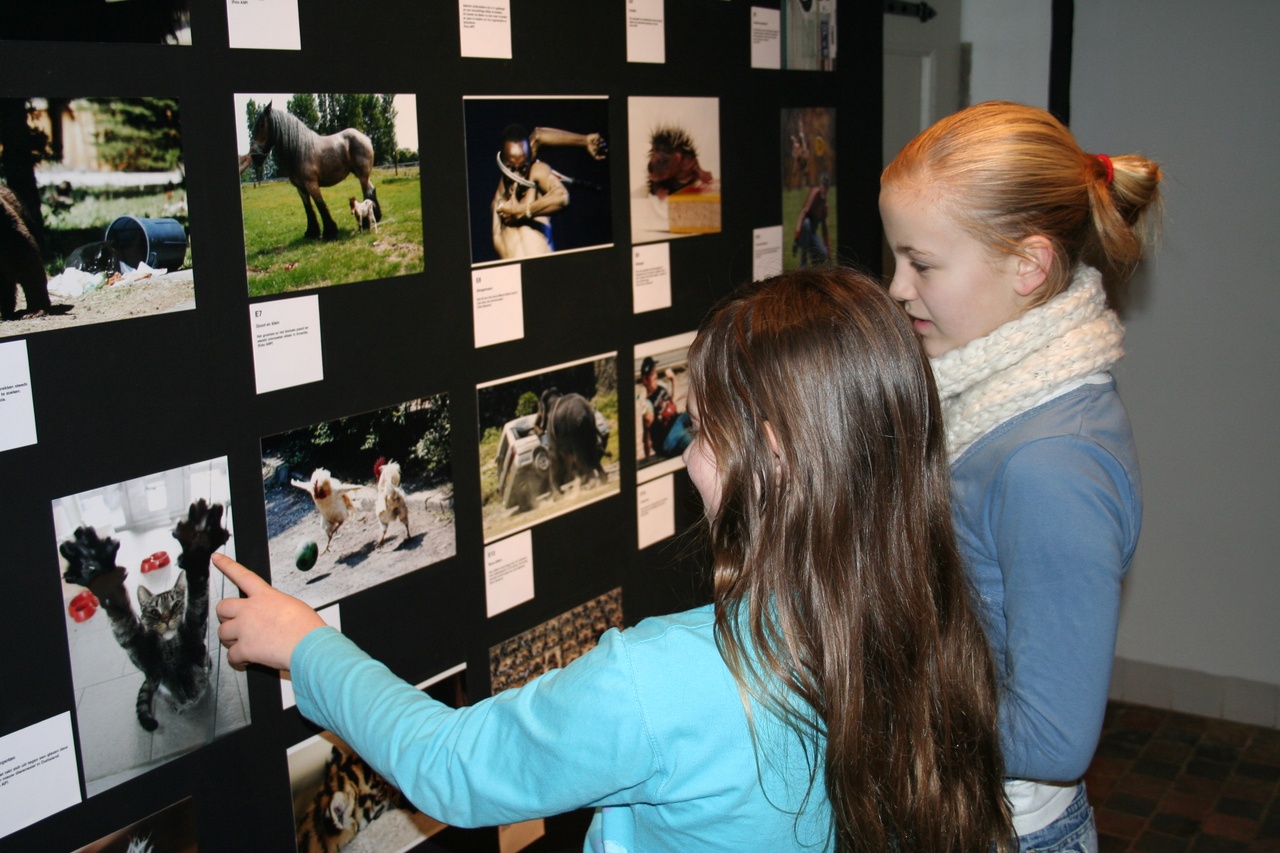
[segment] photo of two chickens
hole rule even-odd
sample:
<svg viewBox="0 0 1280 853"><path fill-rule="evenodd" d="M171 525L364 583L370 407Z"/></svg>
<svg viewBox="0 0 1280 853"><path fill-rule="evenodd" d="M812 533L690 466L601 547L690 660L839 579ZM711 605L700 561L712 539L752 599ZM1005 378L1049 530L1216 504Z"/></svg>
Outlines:
<svg viewBox="0 0 1280 853"><path fill-rule="evenodd" d="M436 394L373 411L295 429L262 440L262 465L272 584L316 608L455 555L456 545L449 442L450 428L447 394Z"/></svg>

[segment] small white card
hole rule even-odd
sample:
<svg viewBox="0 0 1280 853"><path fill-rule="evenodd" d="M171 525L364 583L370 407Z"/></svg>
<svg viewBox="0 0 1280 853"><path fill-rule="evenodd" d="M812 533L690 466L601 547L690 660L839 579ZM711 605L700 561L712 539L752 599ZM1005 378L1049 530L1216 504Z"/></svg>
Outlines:
<svg viewBox="0 0 1280 853"><path fill-rule="evenodd" d="M491 617L534 598L534 586L532 544L532 531L526 531L485 546L485 571L487 616Z"/></svg>
<svg viewBox="0 0 1280 853"><path fill-rule="evenodd" d="M0 738L0 837L6 836L29 825L81 802L78 768L72 742L71 720L69 711Z"/></svg>
<svg viewBox="0 0 1280 853"><path fill-rule="evenodd" d="M665 17L664 0L627 0L626 7L627 49L627 61L637 63L665 63Z"/></svg>
<svg viewBox="0 0 1280 853"><path fill-rule="evenodd" d="M512 59L510 0L459 0L460 55L464 57L506 59Z"/></svg>
<svg viewBox="0 0 1280 853"><path fill-rule="evenodd" d="M300 30L297 0L227 0L227 17L230 48L301 50Z"/></svg>
<svg viewBox="0 0 1280 853"><path fill-rule="evenodd" d="M476 348L524 338L521 264L517 263L475 270L472 274L474 332Z"/></svg>
<svg viewBox="0 0 1280 853"><path fill-rule="evenodd" d="M753 229L753 266L752 270L753 282L781 274L783 270L783 232L782 225Z"/></svg>
<svg viewBox="0 0 1280 853"><path fill-rule="evenodd" d="M642 484L637 487L638 548L642 549L675 535L676 530L674 512L674 475L668 475Z"/></svg>
<svg viewBox="0 0 1280 853"><path fill-rule="evenodd" d="M249 310L253 342L257 394L261 394L284 388L320 381L324 379L318 294L251 304Z"/></svg>
<svg viewBox="0 0 1280 853"><path fill-rule="evenodd" d="M759 7L751 7L751 67L762 69L781 69L781 13L779 9L771 9Z"/></svg>
<svg viewBox="0 0 1280 853"><path fill-rule="evenodd" d="M672 306L670 263L670 243L662 242L632 247L633 287L633 313L639 313L667 308Z"/></svg>
<svg viewBox="0 0 1280 853"><path fill-rule="evenodd" d="M27 346L25 340L0 344L0 451L31 445L37 443L37 438Z"/></svg>
<svg viewBox="0 0 1280 853"><path fill-rule="evenodd" d="M287 671L279 671L282 702L282 709L288 709L296 706L296 698L291 682L291 674ZM341 616L338 603L316 611L326 624L341 631Z"/></svg>

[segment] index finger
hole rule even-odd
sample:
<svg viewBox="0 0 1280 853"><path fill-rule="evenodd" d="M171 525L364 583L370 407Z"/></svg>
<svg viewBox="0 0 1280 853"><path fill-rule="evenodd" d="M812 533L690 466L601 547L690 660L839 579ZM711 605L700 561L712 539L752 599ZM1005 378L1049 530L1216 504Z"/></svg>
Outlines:
<svg viewBox="0 0 1280 853"><path fill-rule="evenodd" d="M252 595L266 589L270 589L270 584L255 573L223 553L219 552L212 555L212 561L215 567L227 577L239 590L247 595Z"/></svg>

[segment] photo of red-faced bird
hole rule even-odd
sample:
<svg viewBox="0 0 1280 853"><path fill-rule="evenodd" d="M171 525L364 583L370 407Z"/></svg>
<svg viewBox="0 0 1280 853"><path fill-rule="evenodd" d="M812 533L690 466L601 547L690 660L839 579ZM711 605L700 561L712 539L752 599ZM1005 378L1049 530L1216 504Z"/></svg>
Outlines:
<svg viewBox="0 0 1280 853"><path fill-rule="evenodd" d="M362 487L358 484L344 483L331 476L330 471L324 468L318 468L313 471L309 482L292 480L291 485L308 493L315 503L315 507L321 518L323 530L328 538L323 553L328 551L335 534L355 508L350 494Z"/></svg>
<svg viewBox="0 0 1280 853"><path fill-rule="evenodd" d="M451 466L450 398L443 392L291 429L261 439L261 466L272 585L317 609L381 583L444 561L457 554Z"/></svg>

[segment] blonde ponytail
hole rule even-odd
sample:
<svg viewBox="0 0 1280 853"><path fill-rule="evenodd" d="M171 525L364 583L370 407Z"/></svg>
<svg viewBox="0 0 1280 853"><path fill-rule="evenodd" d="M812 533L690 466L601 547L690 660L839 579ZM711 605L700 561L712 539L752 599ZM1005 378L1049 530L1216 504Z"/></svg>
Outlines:
<svg viewBox="0 0 1280 853"><path fill-rule="evenodd" d="M951 215L972 236L998 254L1022 254L1024 239L1038 235L1048 238L1054 248L1054 259L1045 284L1036 292L1036 303L1044 302L1066 289L1077 266L1083 263L1101 269L1109 300L1115 303L1117 292L1129 278L1145 250L1149 211L1158 206L1161 171L1153 161L1135 154L1104 158L1084 152L1066 127L1044 110L1014 103L994 101L978 104L940 120L907 144L882 173L881 186L909 187L932 193L941 210Z"/></svg>
<svg viewBox="0 0 1280 853"><path fill-rule="evenodd" d="M1109 303L1118 303L1118 290L1129 279L1142 257L1151 237L1153 218L1151 212L1159 208L1159 186L1162 176L1159 165L1140 154L1103 158L1107 155L1085 156L1104 167L1102 180L1098 180L1096 165L1086 164L1086 182L1092 214L1093 238L1083 247L1082 261L1102 270ZM1110 161L1111 169L1106 169L1106 161Z"/></svg>

